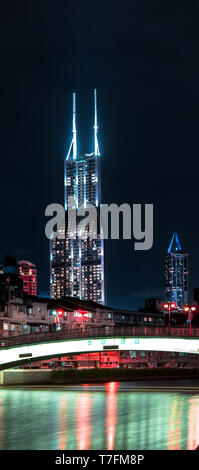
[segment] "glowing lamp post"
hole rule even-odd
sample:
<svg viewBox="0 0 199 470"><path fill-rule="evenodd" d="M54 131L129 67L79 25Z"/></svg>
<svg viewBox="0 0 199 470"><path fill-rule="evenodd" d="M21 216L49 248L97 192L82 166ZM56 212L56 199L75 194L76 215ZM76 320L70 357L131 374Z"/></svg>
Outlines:
<svg viewBox="0 0 199 470"><path fill-rule="evenodd" d="M78 311L74 314L79 320L80 318L80 327L82 331L82 335L84 333L84 329L86 325L88 314L87 312L82 311Z"/></svg>
<svg viewBox="0 0 199 470"><path fill-rule="evenodd" d="M59 317L63 316L64 312L62 309L59 309L57 312L58 317Z"/></svg>
<svg viewBox="0 0 199 470"><path fill-rule="evenodd" d="M170 327L170 314L171 310L175 310L177 306L175 302L169 302L167 303L166 303L163 305L164 309L168 311L169 315L169 329Z"/></svg>
<svg viewBox="0 0 199 470"><path fill-rule="evenodd" d="M83 312L81 313L82 317L82 332L83 334L87 323L87 319L88 315L87 312Z"/></svg>
<svg viewBox="0 0 199 470"><path fill-rule="evenodd" d="M184 309L184 311L188 313L188 319L190 322L190 333L191 335L192 327L191 322L192 320L193 312L197 311L196 310L196 306L185 306Z"/></svg>
<svg viewBox="0 0 199 470"><path fill-rule="evenodd" d="M57 310L53 311L53 315L55 315L55 324L60 325L60 318L63 317L64 313L64 310L60 308L56 311Z"/></svg>

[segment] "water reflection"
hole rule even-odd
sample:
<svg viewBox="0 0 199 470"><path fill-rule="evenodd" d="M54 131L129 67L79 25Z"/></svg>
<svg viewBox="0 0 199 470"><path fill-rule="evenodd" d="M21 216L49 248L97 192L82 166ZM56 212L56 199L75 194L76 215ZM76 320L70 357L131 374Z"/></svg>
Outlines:
<svg viewBox="0 0 199 470"><path fill-rule="evenodd" d="M181 412L182 414L181 405L181 401L175 399L172 404L170 412L170 423L169 428L168 445L168 449L171 450L180 450L180 435L181 429L180 425L181 421Z"/></svg>
<svg viewBox="0 0 199 470"><path fill-rule="evenodd" d="M116 430L117 414L117 393L118 385L120 385L116 382L111 382L106 385L107 397L107 416L106 420L107 432L107 449L112 450L114 450L114 443Z"/></svg>
<svg viewBox="0 0 199 470"><path fill-rule="evenodd" d="M2 450L2 399L0 396L0 450Z"/></svg>
<svg viewBox="0 0 199 470"><path fill-rule="evenodd" d="M77 449L81 450L92 449L105 449L109 450L118 449L155 449L170 450L195 449L199 443L199 396L190 393L170 392L152 392L144 391L132 392L127 388L125 392L119 390L119 383L112 382L101 387L101 391L93 386L85 386L73 391L67 389L62 391L40 390L0 389L0 449Z"/></svg>
<svg viewBox="0 0 199 470"><path fill-rule="evenodd" d="M187 449L189 450L194 449L198 446L199 442L199 398L195 399L191 398L189 401L189 405L188 428L188 438Z"/></svg>
<svg viewBox="0 0 199 470"><path fill-rule="evenodd" d="M91 430L91 426L90 423L92 410L91 409L92 403L92 399L91 394L86 392L84 393L80 392L77 396L76 403L76 414L77 436L77 446L78 450L85 450L90 449Z"/></svg>
<svg viewBox="0 0 199 470"><path fill-rule="evenodd" d="M67 431L66 433L67 425L67 400L62 396L60 401L59 418L58 422L59 424L59 449L62 450L66 449L67 447Z"/></svg>

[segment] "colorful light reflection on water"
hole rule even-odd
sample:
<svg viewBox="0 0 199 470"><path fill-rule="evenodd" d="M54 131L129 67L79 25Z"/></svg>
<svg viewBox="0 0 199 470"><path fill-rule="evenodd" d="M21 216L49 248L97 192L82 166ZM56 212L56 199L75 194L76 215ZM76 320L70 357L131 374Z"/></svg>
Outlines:
<svg viewBox="0 0 199 470"><path fill-rule="evenodd" d="M46 390L0 389L0 449L57 449L61 450L70 449L86 450L91 449L105 449L109 450L120 449L153 449L172 450L195 449L199 443L199 394L175 392L143 391L119 390L119 384L114 381L103 386L82 386L75 390Z"/></svg>

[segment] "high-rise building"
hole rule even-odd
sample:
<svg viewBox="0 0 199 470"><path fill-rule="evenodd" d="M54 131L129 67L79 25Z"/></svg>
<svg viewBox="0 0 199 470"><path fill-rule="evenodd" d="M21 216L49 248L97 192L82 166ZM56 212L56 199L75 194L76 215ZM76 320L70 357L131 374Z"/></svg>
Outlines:
<svg viewBox="0 0 199 470"><path fill-rule="evenodd" d="M58 298L70 296L101 303L105 302L104 256L104 246L103 231L99 221L99 210L101 198L101 163L97 133L98 128L97 121L97 99L96 90L94 90L94 152L82 155L78 154L76 120L76 96L73 92L73 134L70 147L64 163L64 200L67 222L67 218L69 207L69 198L74 198L73 208L77 211L80 207L85 210L91 204L96 208L98 224L96 238L78 236L74 230L72 239L71 234L72 228L66 223L65 228L59 230L64 239L56 238L51 240L50 247L50 259L51 269L50 290L52 298Z"/></svg>
<svg viewBox="0 0 199 470"><path fill-rule="evenodd" d="M37 269L35 265L31 262L24 260L20 260L19 263L19 277L21 277L23 281L23 291L27 293L29 295L37 295Z"/></svg>
<svg viewBox="0 0 199 470"><path fill-rule="evenodd" d="M166 290L166 302L175 302L178 308L181 309L187 303L188 299L188 254L183 253L179 240L178 236L176 232L174 232L167 253L165 257L165 268Z"/></svg>

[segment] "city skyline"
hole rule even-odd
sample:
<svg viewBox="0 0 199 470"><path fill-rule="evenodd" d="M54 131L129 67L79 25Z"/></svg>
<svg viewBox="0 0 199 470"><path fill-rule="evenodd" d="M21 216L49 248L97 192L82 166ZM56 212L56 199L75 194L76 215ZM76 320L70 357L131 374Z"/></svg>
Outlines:
<svg viewBox="0 0 199 470"><path fill-rule="evenodd" d="M154 465L154 455L159 465L163 455L169 463L174 460L196 460L199 449L199 250L198 185L199 163L199 62L199 3L117 0L96 2L89 0L73 2L48 0L11 1L2 3L0 22L0 46L1 58L0 91L1 95L0 118L1 181L0 186L1 241L0 248L0 449L7 465L11 462L28 465L30 456L32 465L79 465L86 468L95 464Z"/></svg>

